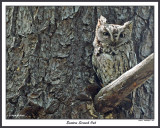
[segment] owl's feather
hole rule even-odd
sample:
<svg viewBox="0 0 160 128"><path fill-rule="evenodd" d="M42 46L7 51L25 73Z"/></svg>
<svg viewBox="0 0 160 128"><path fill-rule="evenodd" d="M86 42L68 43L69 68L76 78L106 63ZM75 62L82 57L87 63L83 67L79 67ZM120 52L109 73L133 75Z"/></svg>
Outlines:
<svg viewBox="0 0 160 128"><path fill-rule="evenodd" d="M94 52L92 58L92 63L95 71L98 77L101 81L103 85L107 85L111 82L116 79L125 72L137 64L136 53L135 55L133 41L131 40L131 36L133 24L130 20L123 25L109 24L105 21L107 21L105 17L101 16L99 20L98 18L98 22L96 27L95 38L93 44L94 48Z"/></svg>

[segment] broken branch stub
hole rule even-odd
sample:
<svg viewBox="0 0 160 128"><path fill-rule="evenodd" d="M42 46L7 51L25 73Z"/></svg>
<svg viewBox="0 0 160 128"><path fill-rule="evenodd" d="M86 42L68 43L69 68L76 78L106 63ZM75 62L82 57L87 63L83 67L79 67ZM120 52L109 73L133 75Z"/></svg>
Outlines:
<svg viewBox="0 0 160 128"><path fill-rule="evenodd" d="M102 113L105 113L109 111L114 109L117 105L119 105L122 100L127 96L135 89L139 87L149 78L154 74L154 53L153 53L145 59L134 67L123 74L118 78L106 86L101 89L94 99L96 110Z"/></svg>

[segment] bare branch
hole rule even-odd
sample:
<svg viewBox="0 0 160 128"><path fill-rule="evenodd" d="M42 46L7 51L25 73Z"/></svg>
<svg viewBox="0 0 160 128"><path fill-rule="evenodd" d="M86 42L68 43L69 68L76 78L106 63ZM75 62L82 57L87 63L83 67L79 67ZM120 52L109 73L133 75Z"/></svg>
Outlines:
<svg viewBox="0 0 160 128"><path fill-rule="evenodd" d="M112 110L127 96L135 89L142 85L145 81L153 75L154 71L154 53L152 53L152 54L140 63L128 71L123 74L118 78L108 85L102 88L99 92L95 97L95 106L97 110L98 111L104 113L109 111Z"/></svg>

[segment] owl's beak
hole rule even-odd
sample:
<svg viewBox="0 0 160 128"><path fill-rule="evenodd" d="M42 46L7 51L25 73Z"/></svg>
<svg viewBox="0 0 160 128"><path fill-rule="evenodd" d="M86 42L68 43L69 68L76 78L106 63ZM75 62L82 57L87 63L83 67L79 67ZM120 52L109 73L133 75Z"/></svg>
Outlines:
<svg viewBox="0 0 160 128"><path fill-rule="evenodd" d="M116 42L112 42L111 45L112 46L116 46Z"/></svg>
<svg viewBox="0 0 160 128"><path fill-rule="evenodd" d="M117 39L111 38L111 42L112 40L111 45L111 46L115 46L117 41Z"/></svg>
<svg viewBox="0 0 160 128"><path fill-rule="evenodd" d="M111 41L112 41L111 45L114 46L115 46L118 41L118 35L116 34L114 34L112 38L111 36Z"/></svg>

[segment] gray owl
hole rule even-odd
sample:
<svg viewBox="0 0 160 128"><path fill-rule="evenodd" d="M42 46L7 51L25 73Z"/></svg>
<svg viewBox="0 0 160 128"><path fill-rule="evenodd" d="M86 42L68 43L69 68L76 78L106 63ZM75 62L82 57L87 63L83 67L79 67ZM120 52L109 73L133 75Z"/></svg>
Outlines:
<svg viewBox="0 0 160 128"><path fill-rule="evenodd" d="M106 86L107 85L111 82L113 81L125 72L137 64L136 53L135 55L133 41L131 40L132 28L133 24L131 20L127 22L123 24L125 25L108 24L106 18L102 16L98 20L97 26L96 27L95 38L93 44L94 48L94 52L92 57L92 61L93 67L102 85Z"/></svg>

